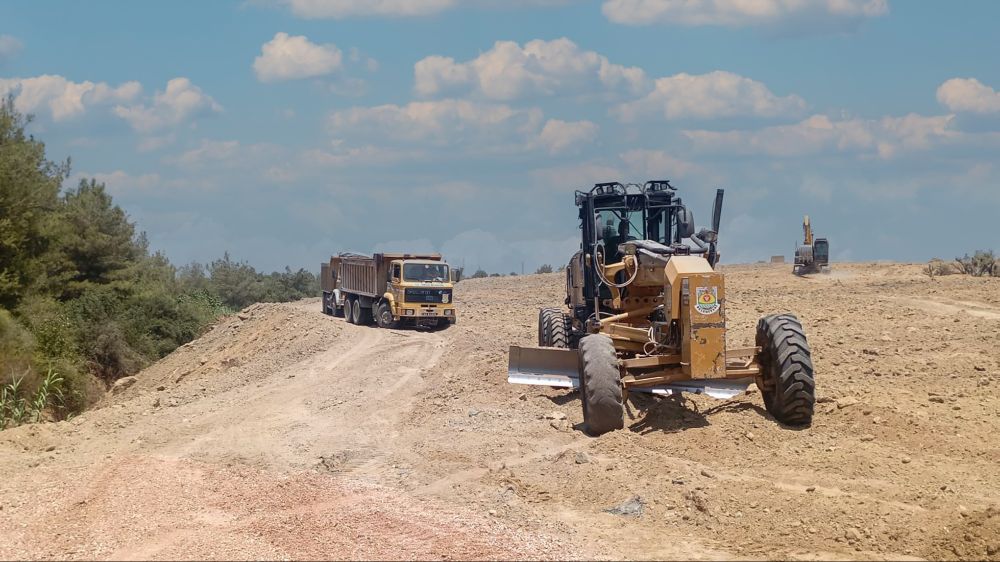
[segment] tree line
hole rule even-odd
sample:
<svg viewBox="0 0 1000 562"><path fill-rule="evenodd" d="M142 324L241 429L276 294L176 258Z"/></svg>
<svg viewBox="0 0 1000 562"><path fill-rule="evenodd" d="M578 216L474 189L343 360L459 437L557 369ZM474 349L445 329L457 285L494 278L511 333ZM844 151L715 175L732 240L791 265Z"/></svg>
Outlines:
<svg viewBox="0 0 1000 562"><path fill-rule="evenodd" d="M79 411L95 400L118 378L131 375L197 336L218 317L259 301L290 301L318 293L317 276L306 270L261 273L245 262L235 261L227 254L211 263L175 267L163 253L151 250L146 237L113 200L103 184L89 178L64 191L63 184L70 172L70 163L47 160L44 143L25 132L32 118L17 112L10 95L0 103L0 428L45 415L64 416Z"/></svg>

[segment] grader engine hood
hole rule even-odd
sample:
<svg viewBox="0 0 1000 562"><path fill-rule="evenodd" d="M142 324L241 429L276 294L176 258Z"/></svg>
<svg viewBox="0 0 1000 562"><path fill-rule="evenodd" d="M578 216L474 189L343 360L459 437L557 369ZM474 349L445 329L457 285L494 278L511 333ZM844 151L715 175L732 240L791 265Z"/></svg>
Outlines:
<svg viewBox="0 0 1000 562"><path fill-rule="evenodd" d="M687 336L682 338L681 357L685 372L692 378L724 378L726 374L726 347L725 292L722 274L713 272L679 273L674 269L671 287L679 285L677 293L680 301L676 301L676 316ZM671 275L671 267L668 263L668 279Z"/></svg>

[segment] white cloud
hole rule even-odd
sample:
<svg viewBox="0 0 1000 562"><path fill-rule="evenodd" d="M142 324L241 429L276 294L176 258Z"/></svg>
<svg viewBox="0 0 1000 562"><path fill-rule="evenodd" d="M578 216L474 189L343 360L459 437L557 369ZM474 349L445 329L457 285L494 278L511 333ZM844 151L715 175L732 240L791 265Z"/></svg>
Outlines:
<svg viewBox="0 0 1000 562"><path fill-rule="evenodd" d="M770 26L821 21L831 25L850 26L867 19L888 14L888 0L705 0L701 1L683 0L605 0L601 10L609 20L616 23L632 25L669 24L687 26L725 26L729 27Z"/></svg>
<svg viewBox="0 0 1000 562"><path fill-rule="evenodd" d="M17 55L23 47L22 43L15 37L8 35L0 35L0 63L10 59Z"/></svg>
<svg viewBox="0 0 1000 562"><path fill-rule="evenodd" d="M973 78L953 78L943 83L937 90L937 100L951 111L960 112L969 112L983 114L1000 112L1000 93L986 85Z"/></svg>
<svg viewBox="0 0 1000 562"><path fill-rule="evenodd" d="M116 102L127 102L138 96L142 88L138 82L126 82L114 88L103 82L96 83L88 81L74 82L58 75L42 75L37 77L0 79L0 95L15 94L15 104L19 111L27 113L35 113L41 110L46 110L53 121L62 121L83 115L89 107Z"/></svg>
<svg viewBox="0 0 1000 562"><path fill-rule="evenodd" d="M528 96L590 93L597 89L608 91L623 91L634 94L642 92L647 86L646 76L641 68L613 64L605 57L593 51L584 51L566 37L550 41L535 40L525 43L523 47L513 41L497 41L490 50L467 62L457 62L449 57L431 56L418 61L415 66L415 88L418 94L428 96L471 90L487 98L495 100L510 100Z"/></svg>
<svg viewBox="0 0 1000 562"><path fill-rule="evenodd" d="M687 130L682 133L694 143L697 149L715 152L726 152L744 154L761 154L778 157L791 157L830 152L852 152L891 158L903 150L926 150L938 144L960 138L963 134L951 129L954 117L950 115L930 117L910 114L902 117L887 117L877 120L854 119L832 120L826 115L814 115L796 124L767 127L756 130L725 131Z"/></svg>
<svg viewBox="0 0 1000 562"><path fill-rule="evenodd" d="M742 116L769 117L800 115L806 108L805 101L797 95L777 96L762 83L725 71L716 71L705 74L693 75L684 73L657 79L653 91L641 99L621 104L612 111L623 122L633 122L648 117L659 116L666 119L738 117Z"/></svg>
<svg viewBox="0 0 1000 562"><path fill-rule="evenodd" d="M137 131L146 133L178 125L196 116L207 113L222 111L222 107L187 78L179 77L169 80L165 91L157 91L151 102L128 106L119 105L114 108L115 114L128 122Z"/></svg>
<svg viewBox="0 0 1000 562"><path fill-rule="evenodd" d="M342 52L333 44L320 45L310 42L306 36L292 36L280 31L268 42L262 45L260 56L256 57L253 67L258 80L262 82L271 82L327 75L340 69L342 65Z"/></svg>
<svg viewBox="0 0 1000 562"><path fill-rule="evenodd" d="M586 121L567 122L562 120L550 119L545 124L538 136L537 144L547 149L550 154L555 154L567 152L581 145L593 142L598 132L598 126L592 122Z"/></svg>
<svg viewBox="0 0 1000 562"><path fill-rule="evenodd" d="M375 149L397 159L414 157L414 150L427 156L429 147L452 147L465 153L512 153L541 149L553 154L570 152L594 141L599 127L591 121L564 121L556 119L545 120L539 108L515 108L502 104L482 103L466 100L446 99L433 101L412 102L404 106L388 105L373 107L357 107L332 113L329 118L329 128L336 138L334 152L320 151L314 156L331 164L357 157L364 160L370 150ZM391 148L402 144L410 144L410 149ZM356 154L359 145L364 152Z"/></svg>
<svg viewBox="0 0 1000 562"><path fill-rule="evenodd" d="M437 101L414 102L401 106L391 104L373 107L358 107L335 112L329 118L330 129L340 138L374 135L378 137L409 141L426 141L441 145L458 144L473 139L520 136L537 132L542 124L542 112L537 109L516 109L505 105L476 103L470 101L449 99Z"/></svg>
<svg viewBox="0 0 1000 562"><path fill-rule="evenodd" d="M281 171L291 163L289 149L280 145L269 143L242 143L237 140L218 140L204 139L195 147L175 156L164 158L164 162L174 165L186 171L207 175L231 176L232 170L238 170L252 177L277 178L287 179L293 169Z"/></svg>

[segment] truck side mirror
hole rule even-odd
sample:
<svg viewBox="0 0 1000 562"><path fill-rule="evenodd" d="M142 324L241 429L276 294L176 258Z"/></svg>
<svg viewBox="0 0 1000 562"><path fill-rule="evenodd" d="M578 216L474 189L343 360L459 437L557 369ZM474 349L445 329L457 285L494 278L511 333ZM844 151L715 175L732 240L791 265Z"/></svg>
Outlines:
<svg viewBox="0 0 1000 562"><path fill-rule="evenodd" d="M691 211L686 208L682 208L677 211L678 230L680 238L689 238L695 234L695 224L693 214Z"/></svg>

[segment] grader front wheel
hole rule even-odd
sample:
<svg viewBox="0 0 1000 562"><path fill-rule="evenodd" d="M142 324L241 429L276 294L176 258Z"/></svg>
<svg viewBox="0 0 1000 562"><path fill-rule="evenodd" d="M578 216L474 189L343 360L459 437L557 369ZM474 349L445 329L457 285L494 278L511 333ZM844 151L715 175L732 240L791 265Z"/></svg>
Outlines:
<svg viewBox="0 0 1000 562"><path fill-rule="evenodd" d="M554 308L545 308L539 310L538 329L539 336L538 338L540 347L570 348L569 331L569 324L567 316L560 309Z"/></svg>
<svg viewBox="0 0 1000 562"><path fill-rule="evenodd" d="M792 426L805 426L811 423L814 411L815 397L815 383L810 349L803 329L797 318L789 313L761 318L757 327L756 344L762 349L760 357L761 372L760 377L761 392L768 412L781 423Z"/></svg>
<svg viewBox="0 0 1000 562"><path fill-rule="evenodd" d="M588 434L595 436L624 427L624 410L621 377L617 356L612 340L604 335L592 334L581 339L579 344L581 393L582 398L585 429Z"/></svg>

